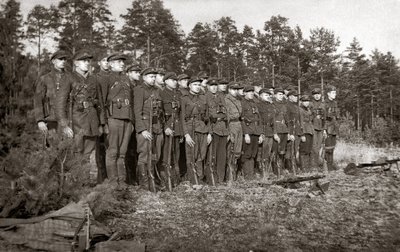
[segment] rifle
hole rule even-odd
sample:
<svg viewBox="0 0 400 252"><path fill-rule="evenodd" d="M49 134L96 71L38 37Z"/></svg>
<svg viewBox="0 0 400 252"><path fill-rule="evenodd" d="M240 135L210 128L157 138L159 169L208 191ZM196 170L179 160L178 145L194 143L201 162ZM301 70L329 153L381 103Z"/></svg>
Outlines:
<svg viewBox="0 0 400 252"><path fill-rule="evenodd" d="M212 148L213 146L213 142L210 143L209 154L209 163L210 177L212 186L215 186L214 173L214 168L213 170L214 162L214 157L213 148Z"/></svg>
<svg viewBox="0 0 400 252"><path fill-rule="evenodd" d="M294 176L295 174L296 176L297 171L295 170L297 170L296 161L295 144L295 140L293 140L291 144L291 164Z"/></svg>
<svg viewBox="0 0 400 252"><path fill-rule="evenodd" d="M359 174L358 169L366 168L381 167L381 171L389 171L391 168L393 164L395 164L398 171L400 172L398 162L400 162L400 158L390 159L383 158L379 158L379 159L370 163L358 163L360 164L349 163L344 169L344 173L348 174L349 175L355 175Z"/></svg>
<svg viewBox="0 0 400 252"><path fill-rule="evenodd" d="M148 145L148 154L147 171L149 179L149 190L152 192L156 192L156 190L154 178L152 170L153 166L152 168L152 141L150 138ZM149 131L152 137L153 135L152 131L153 131L152 127L153 119L152 121L153 113L153 95L151 95L150 98L150 104L149 123Z"/></svg>
<svg viewBox="0 0 400 252"><path fill-rule="evenodd" d="M167 165L166 169L167 175L167 186L168 191L172 191L171 173L171 156L173 140L173 136L168 136L168 140L167 145L168 143L167 156ZM174 112L173 112L171 117L172 121L172 130L174 130L174 120L175 120L174 116Z"/></svg>
<svg viewBox="0 0 400 252"><path fill-rule="evenodd" d="M193 173L195 184L198 185L198 181L196 167L196 163L195 150L195 146L193 146L192 149L193 150L192 161L191 159ZM192 119L192 133L191 131L193 139L194 140L195 131L194 118L193 116Z"/></svg>
<svg viewBox="0 0 400 252"><path fill-rule="evenodd" d="M325 172L327 169L327 163L325 159L325 144L326 138L323 138L322 144L321 147L320 156L322 164L322 168Z"/></svg>

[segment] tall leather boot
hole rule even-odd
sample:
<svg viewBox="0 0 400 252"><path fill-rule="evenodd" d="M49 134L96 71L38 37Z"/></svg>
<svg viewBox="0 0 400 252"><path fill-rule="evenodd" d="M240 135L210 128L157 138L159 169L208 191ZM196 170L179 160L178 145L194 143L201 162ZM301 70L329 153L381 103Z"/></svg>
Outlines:
<svg viewBox="0 0 400 252"><path fill-rule="evenodd" d="M148 190L148 179L147 172L145 164L138 164L137 167L137 174L139 185L142 189Z"/></svg>
<svg viewBox="0 0 400 252"><path fill-rule="evenodd" d="M126 171L125 162L124 158L119 158L117 162L117 169L118 183L121 184L125 184L126 182Z"/></svg>

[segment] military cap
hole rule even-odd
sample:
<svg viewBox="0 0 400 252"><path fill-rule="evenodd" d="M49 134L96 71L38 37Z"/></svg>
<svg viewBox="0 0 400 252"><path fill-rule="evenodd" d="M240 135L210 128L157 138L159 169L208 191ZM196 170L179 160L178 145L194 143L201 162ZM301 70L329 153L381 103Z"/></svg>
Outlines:
<svg viewBox="0 0 400 252"><path fill-rule="evenodd" d="M266 88L262 88L259 92L259 95L263 94L261 93L266 93L271 95L270 90Z"/></svg>
<svg viewBox="0 0 400 252"><path fill-rule="evenodd" d="M274 89L276 88L271 85L268 85L264 88L269 89Z"/></svg>
<svg viewBox="0 0 400 252"><path fill-rule="evenodd" d="M298 94L297 90L295 90L291 89L288 93L287 95L289 96L293 95L291 96L298 96Z"/></svg>
<svg viewBox="0 0 400 252"><path fill-rule="evenodd" d="M156 68L157 74L161 75L165 75L166 73L165 69L161 68L157 68L157 70Z"/></svg>
<svg viewBox="0 0 400 252"><path fill-rule="evenodd" d="M147 68L143 70L142 70L141 74L142 76L150 74L157 74L157 70L155 68L149 67Z"/></svg>
<svg viewBox="0 0 400 252"><path fill-rule="evenodd" d="M319 88L315 88L313 89L312 90L312 95L317 94L321 94L321 89Z"/></svg>
<svg viewBox="0 0 400 252"><path fill-rule="evenodd" d="M57 51L53 54L52 55L50 59L50 60L63 58L67 58L68 55L67 52L63 51L64 50L61 50Z"/></svg>
<svg viewBox="0 0 400 252"><path fill-rule="evenodd" d="M191 79L189 78L191 77L186 74L180 74L178 77L178 81L186 79Z"/></svg>
<svg viewBox="0 0 400 252"><path fill-rule="evenodd" d="M209 76L208 75L205 71L202 71L198 73L197 78L202 79L208 79Z"/></svg>
<svg viewBox="0 0 400 252"><path fill-rule="evenodd" d="M112 53L114 54L110 54L107 58L107 61L120 60L127 60L127 59L126 55L125 55L118 53Z"/></svg>
<svg viewBox="0 0 400 252"><path fill-rule="evenodd" d="M230 82L224 79L220 79L218 82L218 85L228 85L229 83Z"/></svg>
<svg viewBox="0 0 400 252"><path fill-rule="evenodd" d="M208 80L207 85L211 85L209 86L214 85L218 85L219 83L217 79L216 78L212 78Z"/></svg>
<svg viewBox="0 0 400 252"><path fill-rule="evenodd" d="M102 51L104 52L99 52L101 53L97 54L97 60L100 61L104 59L104 58L108 58L109 54L107 51Z"/></svg>
<svg viewBox="0 0 400 252"><path fill-rule="evenodd" d="M177 80L178 78L174 72L168 72L164 75L163 80L164 81L165 81L169 79Z"/></svg>
<svg viewBox="0 0 400 252"><path fill-rule="evenodd" d="M247 85L249 86L244 87L244 92L254 92L254 86L253 86Z"/></svg>
<svg viewBox="0 0 400 252"><path fill-rule="evenodd" d="M228 85L228 88L233 89L239 89L240 87L241 86L237 83L230 83L232 84Z"/></svg>
<svg viewBox="0 0 400 252"><path fill-rule="evenodd" d="M73 58L74 61L79 60L92 59L93 57L88 51L84 50L79 50L81 51L76 52Z"/></svg>
<svg viewBox="0 0 400 252"><path fill-rule="evenodd" d="M274 92L277 93L284 93L284 91L282 87L278 87L276 88L275 88Z"/></svg>
<svg viewBox="0 0 400 252"><path fill-rule="evenodd" d="M132 64L128 66L127 66L126 70L127 72L134 71L140 72L141 70L141 68L139 64Z"/></svg>
<svg viewBox="0 0 400 252"><path fill-rule="evenodd" d="M311 100L309 95L302 95L300 99L300 101L310 101Z"/></svg>
<svg viewBox="0 0 400 252"><path fill-rule="evenodd" d="M326 92L336 91L336 87L331 85L329 85L328 87L327 85Z"/></svg>
<svg viewBox="0 0 400 252"><path fill-rule="evenodd" d="M245 87L245 85L241 82L239 82L238 85L239 85L238 89L244 89Z"/></svg>
<svg viewBox="0 0 400 252"><path fill-rule="evenodd" d="M189 80L189 84L196 82L202 82L202 79L198 78L193 78Z"/></svg>

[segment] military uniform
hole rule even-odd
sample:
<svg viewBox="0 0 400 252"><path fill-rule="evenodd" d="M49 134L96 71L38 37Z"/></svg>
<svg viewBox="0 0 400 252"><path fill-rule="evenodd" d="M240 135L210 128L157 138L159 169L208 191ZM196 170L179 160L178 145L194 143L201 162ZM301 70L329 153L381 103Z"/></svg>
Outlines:
<svg viewBox="0 0 400 252"><path fill-rule="evenodd" d="M314 130L313 141L312 160L312 164L314 167L318 167L321 165L320 160L320 153L323 141L324 136L323 135L324 126L325 110L324 105L321 99L319 100L312 99L311 109L313 113L313 124ZM321 93L320 89L318 88L317 88L312 91L312 94L316 94Z"/></svg>
<svg viewBox="0 0 400 252"><path fill-rule="evenodd" d="M288 170L295 172L295 171L291 170L296 167L296 158L298 151L300 140L301 133L300 118L300 113L299 108L297 102L291 102L289 99L287 103L287 107L289 122L288 124L289 128L289 134L294 136L294 141L289 141L287 144L287 148L285 156L285 165ZM297 96L298 94L296 90L291 90L288 92L288 96L294 95Z"/></svg>
<svg viewBox="0 0 400 252"><path fill-rule="evenodd" d="M303 172L311 172L312 165L311 161L311 157L313 140L314 131L313 122L313 115L312 111L309 107L301 106L300 109L300 117L301 133L305 140L300 142L299 151L300 161L301 167ZM301 97L301 101L310 101L310 97L306 96Z"/></svg>
<svg viewBox="0 0 400 252"><path fill-rule="evenodd" d="M252 179L254 176L255 158L257 155L259 138L262 133L261 120L260 115L257 104L253 99L248 99L244 98L241 102L242 102L242 114L241 121L243 132L243 138L244 140L246 135L250 135L250 143L245 143L243 140L241 161L243 174L245 179ZM246 87L244 90L245 94L247 92L255 91L253 87Z"/></svg>
<svg viewBox="0 0 400 252"><path fill-rule="evenodd" d="M207 147L207 134L211 131L208 125L207 102L205 95L201 94L192 94L190 93L181 97L181 119L183 130L183 135L189 134L195 143L194 147L190 147L187 143L185 147L187 164L188 170L188 174L189 178L192 183L204 179L204 162L206 157Z"/></svg>
<svg viewBox="0 0 400 252"><path fill-rule="evenodd" d="M284 160L284 156L286 152L288 136L289 131L288 124L289 120L287 106L287 102L283 100L281 101L276 100L274 103L275 107L274 121L273 130L274 134L277 134L280 139L280 142L274 141L273 144L273 158L277 160L273 164L274 172L279 175L279 169L283 168ZM275 91L276 93L283 92L282 90L277 88Z"/></svg>
<svg viewBox="0 0 400 252"><path fill-rule="evenodd" d="M134 108L136 132L137 143L138 161L137 168L139 184L145 186L154 179L154 170L161 156L161 151L163 139L163 123L162 119L163 117L162 104L158 88L154 86L150 86L143 82L134 88ZM152 141L147 140L141 133L145 131L149 131L153 137ZM142 75L156 73L155 69L150 68L143 71ZM147 169L146 166L151 160L151 169ZM149 157L150 147L152 155ZM150 119L152 120L152 124L150 126ZM150 186L149 190L153 190Z"/></svg>
<svg viewBox="0 0 400 252"><path fill-rule="evenodd" d="M228 180L232 180L236 179L237 172L237 161L241 155L243 140L243 132L241 123L242 105L238 97L235 97L228 93L225 97L225 102L227 111L228 127L229 132L228 153L228 165L232 171L228 174L228 176L231 172L233 177L229 177ZM239 84L232 84L228 87L234 89L239 89Z"/></svg>
<svg viewBox="0 0 400 252"><path fill-rule="evenodd" d="M207 165L213 165L212 169L214 173L215 182L223 182L226 176L227 148L227 137L229 133L228 129L227 118L227 111L224 96L226 96L222 93L211 94L213 93L207 91L206 97L207 99L208 109L210 120L210 125L213 139L210 146L212 152L208 154L211 155L212 163Z"/></svg>
<svg viewBox="0 0 400 252"><path fill-rule="evenodd" d="M329 170L335 170L336 168L334 165L333 161L333 157L334 149L336 145L336 137L339 131L339 126L337 122L337 120L339 116L339 111L338 106L336 100L330 100L329 98L325 100L325 104L326 118L325 129L327 133L327 137L325 143L325 160L327 161L327 165ZM333 91L336 89L333 87L329 87L328 86L327 91Z"/></svg>

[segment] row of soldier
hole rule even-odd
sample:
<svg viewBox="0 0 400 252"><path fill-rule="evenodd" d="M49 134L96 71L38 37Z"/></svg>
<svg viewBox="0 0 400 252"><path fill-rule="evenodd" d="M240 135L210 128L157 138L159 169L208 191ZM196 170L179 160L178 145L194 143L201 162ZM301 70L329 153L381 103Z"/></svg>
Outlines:
<svg viewBox="0 0 400 252"><path fill-rule="evenodd" d="M320 169L322 162L320 152L325 152L323 156L330 170L336 168L333 164L333 153L336 143L338 111L336 101L336 89L332 86L327 87L327 99L323 103L321 89L314 88L311 95L299 96L295 88L262 88L256 85L243 85L209 77L203 72L192 78L185 74L178 75L174 73L152 68L141 69L139 65L125 66L126 57L121 54L103 54L97 59L100 70L96 74L91 74L92 55L87 51L79 51L72 57L73 71L64 71L68 54L60 50L51 56L53 68L50 72L41 76L37 82L34 100L36 118L39 129L50 140L60 135L74 139L74 151L93 161L94 152L97 162L91 166L98 170L98 183L107 179L112 182L137 184L152 191L165 187L171 188L184 179L194 184L206 183L216 184L239 179L253 179L258 172L261 176L279 176L283 173L307 172Z"/></svg>

